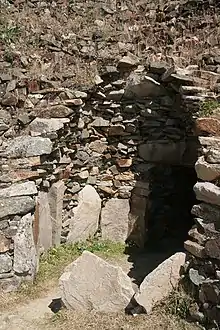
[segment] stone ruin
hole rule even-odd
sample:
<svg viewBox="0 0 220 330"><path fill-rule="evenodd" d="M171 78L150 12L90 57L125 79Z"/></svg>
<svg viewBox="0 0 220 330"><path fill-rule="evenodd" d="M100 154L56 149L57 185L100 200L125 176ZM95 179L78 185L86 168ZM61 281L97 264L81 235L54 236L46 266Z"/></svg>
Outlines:
<svg viewBox="0 0 220 330"><path fill-rule="evenodd" d="M1 74L0 145L1 158L0 193L0 289L6 292L16 290L23 280L33 280L38 270L38 264L41 253L59 244L83 241L95 235L104 239L131 243L141 248L148 242L163 244L165 250L169 241L184 247L187 252L187 260L182 270L182 276L187 279L198 302L199 321L214 320L218 323L220 319L219 303L220 295L220 240L219 236L220 194L219 182L220 170L220 122L217 115L207 118L201 112L201 105L205 102L217 102L218 94L211 86L217 88L220 77L217 73L199 70L197 66L190 66L184 69L170 67L165 63L151 63L149 67L136 66L135 59L124 57L116 66L107 66L103 68L93 87L74 90L65 87L55 88L45 81L28 81L25 77L18 78L13 71L9 74Z"/></svg>

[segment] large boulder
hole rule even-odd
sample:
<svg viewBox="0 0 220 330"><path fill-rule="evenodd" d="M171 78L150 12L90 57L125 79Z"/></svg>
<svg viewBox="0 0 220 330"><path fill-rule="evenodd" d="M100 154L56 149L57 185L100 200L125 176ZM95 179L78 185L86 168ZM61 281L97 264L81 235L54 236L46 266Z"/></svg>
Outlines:
<svg viewBox="0 0 220 330"><path fill-rule="evenodd" d="M112 265L93 254L85 250L82 255L78 259L68 266L59 281L62 301L67 308L80 311L90 311L92 310L100 312L117 312L125 309L129 303L134 294L130 278L126 275L120 267Z"/></svg>
<svg viewBox="0 0 220 330"><path fill-rule="evenodd" d="M105 206L102 210L101 217L101 222L102 238L104 239L108 239L112 241L123 242L127 239L128 231L129 220L128 216L130 209L129 200L127 199L121 199L113 198L108 201L107 202Z"/></svg>
<svg viewBox="0 0 220 330"><path fill-rule="evenodd" d="M42 135L46 133L56 132L64 127L64 124L69 123L70 120L67 118L35 118L31 123L29 126L30 131L32 136Z"/></svg>
<svg viewBox="0 0 220 330"><path fill-rule="evenodd" d="M136 302L140 305L145 309L146 313L150 313L155 305L162 300L168 296L177 285L180 278L180 268L185 262L185 257L186 257L185 253L180 252L175 254L163 262L155 269L151 273L147 275L143 281L140 286L139 292L135 294L134 298L135 298Z"/></svg>
<svg viewBox="0 0 220 330"><path fill-rule="evenodd" d="M95 189L91 185L86 185L80 192L78 197L79 203L77 207L73 209L73 216L71 219L70 227L70 231L67 239L69 243L72 242L85 241L89 236L93 236L98 229L99 217L101 209L101 200L98 194Z"/></svg>

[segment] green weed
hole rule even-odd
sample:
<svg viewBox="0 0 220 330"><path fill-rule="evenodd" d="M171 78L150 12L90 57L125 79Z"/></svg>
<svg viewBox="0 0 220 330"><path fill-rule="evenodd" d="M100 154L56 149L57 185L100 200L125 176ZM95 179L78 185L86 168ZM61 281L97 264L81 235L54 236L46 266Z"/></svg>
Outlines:
<svg viewBox="0 0 220 330"><path fill-rule="evenodd" d="M20 33L20 28L17 26L4 25L0 25L0 41L3 43L8 45L9 44L15 41L18 36Z"/></svg>
<svg viewBox="0 0 220 330"><path fill-rule="evenodd" d="M216 109L219 108L220 105L218 101L214 100L208 100L204 102L201 102L198 114L199 114L199 117L207 117L211 116Z"/></svg>

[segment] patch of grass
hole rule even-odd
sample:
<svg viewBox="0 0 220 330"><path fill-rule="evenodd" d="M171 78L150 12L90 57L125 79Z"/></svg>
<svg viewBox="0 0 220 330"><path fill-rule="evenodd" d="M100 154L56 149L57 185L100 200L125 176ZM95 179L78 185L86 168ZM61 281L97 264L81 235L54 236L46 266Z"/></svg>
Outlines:
<svg viewBox="0 0 220 330"><path fill-rule="evenodd" d="M206 101L201 103L200 106L199 113L199 117L207 117L211 116L216 109L219 108L220 105L218 101L212 100L208 100Z"/></svg>
<svg viewBox="0 0 220 330"><path fill-rule="evenodd" d="M182 288L178 289L180 290L174 290L169 296L163 304L164 304L165 311L168 313L178 317L182 319L187 319L189 315L190 308L192 305L194 301L193 300L189 295L184 292Z"/></svg>
<svg viewBox="0 0 220 330"><path fill-rule="evenodd" d="M16 26L4 25L0 25L0 41L7 45L15 41L20 33L20 29L19 27L15 25Z"/></svg>
<svg viewBox="0 0 220 330"><path fill-rule="evenodd" d="M86 250L105 258L111 258L118 257L123 254L126 245L119 243L115 243L110 241L92 240L87 240L86 242L71 244L60 245L59 247L51 249L41 257L40 261L39 270L36 280L37 282L42 281L53 278L58 278L61 274L65 267L79 256Z"/></svg>
<svg viewBox="0 0 220 330"><path fill-rule="evenodd" d="M50 291L56 286L59 278L63 272L66 266L72 262L81 255L83 251L87 250L105 259L116 259L123 255L125 248L124 244L108 241L96 240L92 239L82 243L72 244L63 244L56 248L52 248L41 256L39 265L39 269L34 284L27 282L23 283L18 291L10 294L0 295L0 310L7 309L7 306L15 304L19 302L21 304L29 300L38 298Z"/></svg>

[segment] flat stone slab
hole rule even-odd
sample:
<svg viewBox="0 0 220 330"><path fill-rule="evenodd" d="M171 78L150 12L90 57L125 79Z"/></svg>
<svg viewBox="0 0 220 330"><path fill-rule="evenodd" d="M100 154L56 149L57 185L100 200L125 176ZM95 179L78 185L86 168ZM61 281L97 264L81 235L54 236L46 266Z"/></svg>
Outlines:
<svg viewBox="0 0 220 330"><path fill-rule="evenodd" d="M138 304L142 306L145 309L146 313L150 313L155 305L169 295L172 291L177 285L180 278L180 268L185 262L185 257L186 257L185 253L180 252L175 254L163 262L155 269L151 273L147 275L143 281L140 286L139 292L135 294L134 298Z"/></svg>
<svg viewBox="0 0 220 330"><path fill-rule="evenodd" d="M73 242L84 241L90 237L94 235L98 228L99 217L101 210L101 199L95 189L91 185L87 185L80 191L78 199L79 203L77 207L73 209L73 216L70 223L70 230L69 234L67 238L68 242Z"/></svg>
<svg viewBox="0 0 220 330"><path fill-rule="evenodd" d="M130 278L126 275L120 267L112 265L88 251L84 251L82 255L78 259L68 266L59 281L59 285L61 293L62 300L67 308L80 311L91 311L91 310L108 313L109 312L118 312L126 308L134 294L134 292Z"/></svg>
<svg viewBox="0 0 220 330"><path fill-rule="evenodd" d="M129 215L130 209L129 200L127 199L121 199L113 198L108 201L107 202L105 206L102 210L101 217L101 222L102 238L123 243L127 239L129 222L128 213Z"/></svg>
<svg viewBox="0 0 220 330"><path fill-rule="evenodd" d="M52 143L50 139L41 137L21 136L11 139L5 151L0 155L10 158L23 158L35 156L38 156L46 154L50 154L52 151Z"/></svg>
<svg viewBox="0 0 220 330"><path fill-rule="evenodd" d="M35 205L35 201L29 196L17 196L19 197L1 198L0 199L0 218L3 218L10 215L22 215L26 214L34 209Z"/></svg>
<svg viewBox="0 0 220 330"><path fill-rule="evenodd" d="M15 184L12 184L10 187L3 189L0 190L0 198L3 197L3 198L10 197L23 196L27 196L36 195L37 193L37 188L34 181L29 181L27 182Z"/></svg>

